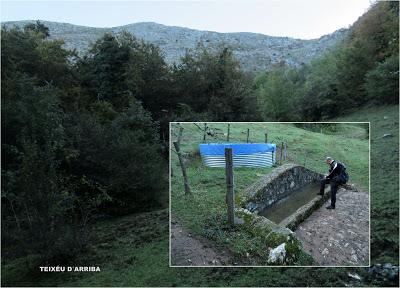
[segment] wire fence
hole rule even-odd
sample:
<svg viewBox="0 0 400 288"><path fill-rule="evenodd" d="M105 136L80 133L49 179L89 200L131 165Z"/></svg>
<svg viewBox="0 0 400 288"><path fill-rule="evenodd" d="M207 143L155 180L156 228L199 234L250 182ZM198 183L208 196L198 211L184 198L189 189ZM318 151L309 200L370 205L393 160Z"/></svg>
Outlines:
<svg viewBox="0 0 400 288"><path fill-rule="evenodd" d="M215 127L212 123L185 123L185 125L191 125L199 131L199 144L202 143L272 143L276 144L276 165L283 164L289 162L306 166L309 161L307 161L311 154L311 150L304 149L304 153L293 153L292 148L288 143L284 136L270 133L267 131L258 130L249 128L243 123L243 129L238 130L236 124L236 129L232 130L232 126L227 123L224 128ZM180 129L172 129L171 132L172 143L178 136L177 131ZM188 157L194 151L184 151L183 153ZM178 122L175 126L180 127Z"/></svg>

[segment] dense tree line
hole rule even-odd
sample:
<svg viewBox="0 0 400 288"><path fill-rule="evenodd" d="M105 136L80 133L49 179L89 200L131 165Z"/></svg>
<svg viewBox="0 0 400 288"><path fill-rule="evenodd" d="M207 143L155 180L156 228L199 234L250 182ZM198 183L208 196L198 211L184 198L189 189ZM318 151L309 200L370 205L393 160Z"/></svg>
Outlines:
<svg viewBox="0 0 400 288"><path fill-rule="evenodd" d="M398 40L399 3L394 1L381 1L372 5L369 10L354 23L344 40L331 51L307 65L297 68L291 68L281 65L256 77L253 84L258 101L262 118L268 120L312 121L331 118L367 103L378 104L391 104L398 103L399 71Z"/></svg>
<svg viewBox="0 0 400 288"><path fill-rule="evenodd" d="M366 103L398 103L398 2L379 2L355 23L345 40L333 50L310 64L294 69L280 63L272 70L253 77L244 73L230 50L224 46L211 52L200 44L192 51L188 51L178 64L168 66L160 49L125 32L118 35L106 34L100 39L82 56L64 49L62 40L49 40L49 29L39 22L20 28L2 28L1 50L2 116L2 247L17 247L13 251L23 254L40 254L46 259L71 255L83 248L87 240L87 225L93 217L139 212L166 205L168 196L167 186L168 126L170 121L198 121L316 120L325 119Z"/></svg>
<svg viewBox="0 0 400 288"><path fill-rule="evenodd" d="M74 52L63 50L61 41L49 41L47 28L38 23L21 29L2 30L2 201L2 247L17 247L20 253L41 254L45 259L73 254L85 245L87 224L93 215L131 213L162 205L166 198L166 162L161 153L161 145L158 134L159 127L142 105L121 82L126 80L118 78L124 55L133 51L120 48L113 50L111 45L116 39L107 35L96 43L88 57L79 59ZM107 67L107 52L122 60ZM109 73L100 69L111 69ZM97 73L95 78L92 74L93 70Z"/></svg>
<svg viewBox="0 0 400 288"><path fill-rule="evenodd" d="M223 49L209 53L203 46L186 54L181 64L169 67L158 47L137 39L127 32L116 35L106 34L94 44L84 56L79 57L76 52L63 49L63 41L49 39L49 29L39 22L22 28L2 29L2 163L2 247L17 247L20 254L41 254L46 260L55 257L69 256L83 248L87 240L87 224L94 217L132 213L167 205L167 149L168 121L188 119L224 120L249 119L252 98L249 79L240 71L239 66L229 50Z"/></svg>

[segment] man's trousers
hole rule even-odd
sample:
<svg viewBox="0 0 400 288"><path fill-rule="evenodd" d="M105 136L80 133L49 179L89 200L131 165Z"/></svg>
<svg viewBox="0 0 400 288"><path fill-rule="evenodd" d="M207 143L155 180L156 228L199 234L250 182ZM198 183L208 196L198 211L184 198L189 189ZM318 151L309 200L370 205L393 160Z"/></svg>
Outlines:
<svg viewBox="0 0 400 288"><path fill-rule="evenodd" d="M328 184L330 184L331 190L331 206L335 207L336 199L336 195L339 184L340 186L340 181L337 180L336 177L332 179L328 179L326 178L320 181L320 194L323 194L325 189L325 185Z"/></svg>

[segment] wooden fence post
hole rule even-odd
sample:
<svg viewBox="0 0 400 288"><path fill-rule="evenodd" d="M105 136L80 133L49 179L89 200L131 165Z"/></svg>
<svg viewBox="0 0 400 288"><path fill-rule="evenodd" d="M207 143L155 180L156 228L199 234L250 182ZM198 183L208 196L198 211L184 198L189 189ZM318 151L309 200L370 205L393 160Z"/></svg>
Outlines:
<svg viewBox="0 0 400 288"><path fill-rule="evenodd" d="M247 129L247 143L249 143L249 129Z"/></svg>
<svg viewBox="0 0 400 288"><path fill-rule="evenodd" d="M227 138L227 142L229 142L230 138L229 140L230 136L230 124L228 124Z"/></svg>
<svg viewBox="0 0 400 288"><path fill-rule="evenodd" d="M280 162L279 160L280 166L282 164L283 152L284 147L284 143L282 142L281 142L280 157Z"/></svg>
<svg viewBox="0 0 400 288"><path fill-rule="evenodd" d="M272 154L272 164L275 165L276 157L276 151L277 151L275 146L275 149Z"/></svg>
<svg viewBox="0 0 400 288"><path fill-rule="evenodd" d="M286 161L287 153L287 144L285 141L284 146L284 161Z"/></svg>
<svg viewBox="0 0 400 288"><path fill-rule="evenodd" d="M187 177L186 171L186 167L182 154L180 150L180 143L182 135L183 130L182 126L179 131L178 140L173 142L173 144L177 153L179 161L181 167L182 173L184 180L184 185L185 195L190 194L191 194L191 192Z"/></svg>
<svg viewBox="0 0 400 288"><path fill-rule="evenodd" d="M306 167L306 163L308 151L306 149L304 152L304 165L302 166Z"/></svg>
<svg viewBox="0 0 400 288"><path fill-rule="evenodd" d="M225 152L226 172L226 177L227 191L226 198L227 208L228 222L232 227L234 224L234 182L233 165L233 161L232 148L225 148Z"/></svg>

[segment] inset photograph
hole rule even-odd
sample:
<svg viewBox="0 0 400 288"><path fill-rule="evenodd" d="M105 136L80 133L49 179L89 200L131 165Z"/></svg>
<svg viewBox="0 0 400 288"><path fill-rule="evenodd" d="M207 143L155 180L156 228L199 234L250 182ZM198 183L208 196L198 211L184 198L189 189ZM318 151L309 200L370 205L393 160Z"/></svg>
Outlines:
<svg viewBox="0 0 400 288"><path fill-rule="evenodd" d="M369 185L370 147L368 122L332 123L291 123L233 122L229 123L173 122L170 126L170 267L199 266L370 266L370 208Z"/></svg>

